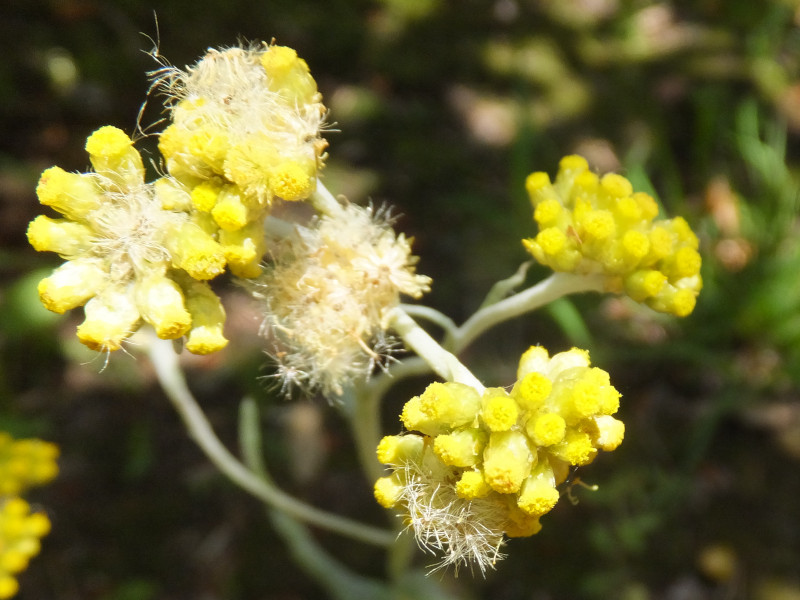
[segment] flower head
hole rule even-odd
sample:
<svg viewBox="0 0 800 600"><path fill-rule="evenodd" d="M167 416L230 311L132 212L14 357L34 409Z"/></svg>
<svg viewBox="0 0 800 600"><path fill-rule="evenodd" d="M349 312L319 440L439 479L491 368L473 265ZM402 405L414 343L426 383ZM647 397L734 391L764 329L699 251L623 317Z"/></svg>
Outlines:
<svg viewBox="0 0 800 600"><path fill-rule="evenodd" d="M585 274L597 273L605 276L607 290L623 293L659 311L684 316L691 313L702 284L700 274L701 258L698 252L698 239L684 219L656 220L658 207L654 199L646 193L634 192L630 182L618 174L609 174L599 177L589 170L586 160L573 154L562 159L559 171L554 182L542 171L527 176L526 187L534 208L534 218L540 230L536 237L523 240L524 245L537 261L557 271Z"/></svg>
<svg viewBox="0 0 800 600"><path fill-rule="evenodd" d="M488 388L480 393L466 385L455 383L432 383L423 394L408 401L400 417L409 434L384 437L378 447L378 459L391 467L393 473L376 481L375 497L383 507L403 506L405 518L423 548L443 551L442 565L477 564L482 571L503 556L498 553L505 534L511 537L531 536L541 530L539 519L554 507L560 496L556 486L565 481L570 468L591 463L599 450L613 451L622 441L625 426L612 416L618 409L619 395L605 371L590 366L588 352L576 349L550 356L543 347L531 347L520 359L517 381L509 393L502 388Z"/></svg>
<svg viewBox="0 0 800 600"><path fill-rule="evenodd" d="M54 444L37 439L28 439L14 440L6 433L0 431L0 496L8 496L21 494L31 487L45 484L52 480L58 473L58 466L56 461L59 453L58 447Z"/></svg>
<svg viewBox="0 0 800 600"><path fill-rule="evenodd" d="M15 575L27 568L29 560L40 551L40 539L50 531L50 521L43 512L32 512L29 504L17 495L34 486L45 484L54 478L58 472L57 459L59 450L54 444L36 439L13 440L8 434L0 432L0 599L12 598L20 588Z"/></svg>
<svg viewBox="0 0 800 600"><path fill-rule="evenodd" d="M192 202L221 231L234 234L262 221L274 199L293 201L306 199L314 190L318 171L323 164L327 143L320 136L326 110L307 65L291 48L271 44L220 50L210 49L198 63L184 70L169 66L153 72L154 86L166 94L172 122L160 135L159 147L165 159L168 172L190 189ZM238 276L250 277L258 274L258 264L266 248L257 247L254 258L241 263L231 262L231 267ZM232 245L236 245L236 235L228 235Z"/></svg>
<svg viewBox="0 0 800 600"><path fill-rule="evenodd" d="M337 213L316 219L307 227L297 226L292 234L276 243L271 249L273 263L252 287L256 295L263 299L264 333L276 343L281 375L287 383L297 383L320 389L327 394L340 394L346 382L368 374L391 348L385 322L388 311L399 303L401 293L417 298L428 290L430 279L415 273L416 258L411 253L409 239L395 233L386 219L370 210L350 204Z"/></svg>
<svg viewBox="0 0 800 600"><path fill-rule="evenodd" d="M105 126L88 137L86 147L95 172L69 173L57 167L48 168L41 176L37 190L40 202L58 211L64 217L55 219L42 215L31 221L27 231L29 242L38 251L53 251L67 260L38 285L40 299L48 309L60 313L85 305L86 320L77 328L80 341L94 350L113 351L144 322L151 324L159 336L166 339L178 338L193 330L192 314L187 308L187 290L177 283L175 274L182 273L190 280L206 281L220 274L225 268L226 258L223 246L207 233L191 210L187 191L176 181L164 178L153 184L145 183L141 157L126 134L115 127Z"/></svg>
<svg viewBox="0 0 800 600"><path fill-rule="evenodd" d="M30 559L40 552L40 539L50 531L50 521L44 512L31 512L31 507L26 501L18 497L8 497L0 500L0 599L10 598L16 595L19 588L16 575L27 568Z"/></svg>

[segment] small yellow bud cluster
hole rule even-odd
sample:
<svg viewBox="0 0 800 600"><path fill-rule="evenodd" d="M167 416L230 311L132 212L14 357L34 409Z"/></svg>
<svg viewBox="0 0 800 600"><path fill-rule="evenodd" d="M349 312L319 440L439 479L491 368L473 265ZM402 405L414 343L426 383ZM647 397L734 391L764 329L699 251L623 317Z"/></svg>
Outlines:
<svg viewBox="0 0 800 600"><path fill-rule="evenodd" d="M9 496L21 494L30 487L45 484L54 478L58 472L57 460L59 452L57 446L51 443L36 439L13 440L7 433L0 432L0 496Z"/></svg>
<svg viewBox="0 0 800 600"><path fill-rule="evenodd" d="M0 431L0 599L11 598L16 594L19 588L16 575L27 568L30 559L40 551L40 539L50 531L50 521L43 512L31 512L31 506L17 495L31 487L44 484L53 479L58 473L57 459L59 450L54 444L36 439L13 440L8 434Z"/></svg>
<svg viewBox="0 0 800 600"><path fill-rule="evenodd" d="M50 531L50 521L44 513L31 513L30 505L23 499L16 497L0 500L0 599L12 598L18 592L19 588L16 575L27 568L30 559L40 552L40 539Z"/></svg>
<svg viewBox="0 0 800 600"><path fill-rule="evenodd" d="M605 371L590 366L588 352L576 349L550 356L544 348L535 345L523 354L518 369L518 380L509 393L502 388L488 388L481 393L461 383L433 383L420 395L406 402L400 420L411 433L384 437L378 447L378 460L394 469L392 474L377 480L374 491L378 503L388 508L400 503L407 511L406 517L422 547L445 552L444 564L475 562L482 568L493 563L504 534L513 537L531 536L540 530L539 518L551 510L560 497L556 486L565 481L571 467L590 464L599 450L613 451L623 440L624 424L612 416L618 409L620 396Z"/></svg>
<svg viewBox="0 0 800 600"><path fill-rule="evenodd" d="M617 174L607 174L601 177L590 171L584 158L574 155L562 158L554 183L545 172L534 172L526 179L526 188L534 208L534 218L540 231L535 238L523 240L524 245L537 261L557 271L584 274L598 273L605 276L608 291L626 294L636 301L643 302L655 310L681 316L691 314L702 285L700 274L701 258L698 252L698 239L684 219L655 220L659 209L654 199L646 193L634 192L629 180Z"/></svg>
<svg viewBox="0 0 800 600"><path fill-rule="evenodd" d="M165 159L168 172L189 189L191 202L196 210L206 216L207 225L217 231L231 271L240 277L254 277L260 273L259 264L266 250L261 238L261 224L274 198L290 201L304 200L314 191L318 168L322 166L327 143L319 136L326 110L305 61L289 47L263 45L251 47L209 51L203 59L185 71L170 67L154 72L154 87L163 89L169 99L172 121L160 136L159 148Z"/></svg>
<svg viewBox="0 0 800 600"><path fill-rule="evenodd" d="M78 339L87 346L97 351L115 351L144 321L153 326L158 336L164 339L173 339L188 335L187 349L200 354L222 349L228 341L221 334L224 312L218 299L205 282L221 273L226 265L224 249L203 226L202 219L181 209L189 205L189 193L175 180L163 178L152 184L145 183L141 156L126 133L114 127L104 126L88 137L86 145L94 173L68 173L58 167L51 167L42 174L37 189L40 202L64 215L56 220L42 214L30 223L27 234L30 243L38 251L54 251L67 260L37 286L41 301L50 310L59 313L84 305L85 320L78 328Z"/></svg>
<svg viewBox="0 0 800 600"><path fill-rule="evenodd" d="M297 384L312 388L319 388L326 394L341 395L344 383L367 374L390 348L385 322L388 311L399 303L401 293L417 298L429 289L430 278L415 273L416 257L411 254L410 241L401 234L396 234L384 216L368 208L348 204L337 212L314 220L308 227L296 227L293 234L277 242L271 251L274 262L253 287L255 294L263 299L264 334L278 346L275 353L280 365L278 376L283 377L285 385Z"/></svg>

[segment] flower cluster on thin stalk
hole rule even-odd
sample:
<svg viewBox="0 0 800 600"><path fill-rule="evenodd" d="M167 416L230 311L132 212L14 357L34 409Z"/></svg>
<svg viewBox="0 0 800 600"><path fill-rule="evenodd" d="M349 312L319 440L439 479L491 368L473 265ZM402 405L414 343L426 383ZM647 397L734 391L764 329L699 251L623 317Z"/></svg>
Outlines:
<svg viewBox="0 0 800 600"><path fill-rule="evenodd" d="M58 473L57 461L59 450L54 444L37 439L26 439L16 440L4 432L0 432L0 599L12 598L20 588L16 576L26 569L30 560L40 552L40 539L50 532L50 520L44 512L32 510L31 504L19 496L32 487L42 485L52 480Z"/></svg>
<svg viewBox="0 0 800 600"><path fill-rule="evenodd" d="M417 299L429 289L430 279L415 272L416 257L411 254L410 240L393 230L387 212L347 204L337 211L314 219L306 226L295 226L291 234L275 242L270 249L271 260L263 276L253 281L250 287L261 300L261 309L264 315L262 332L275 348L273 355L279 366L277 374L285 389L295 385L308 390L317 389L327 396L338 396L350 382L363 378L389 358L394 344L388 331L387 312L399 304L401 293Z"/></svg>
<svg viewBox="0 0 800 600"><path fill-rule="evenodd" d="M130 137L116 127L101 127L88 138L86 148L94 171L86 173L69 173L55 166L43 172L37 190L40 202L61 214L56 219L42 214L29 225L28 239L36 250L56 252L67 261L38 285L42 304L59 314L84 305L85 320L78 328L78 340L94 350L109 352L117 350L144 322L152 326L161 339L186 338L185 348L196 354L207 354L225 348L223 305L207 282L228 270L239 277L259 276L266 247L262 222L275 202L305 200L313 192L318 169L323 166L325 142L320 136L325 110L306 64L291 48L266 45L211 51L195 65L184 71L168 65L153 73L153 88L165 93L172 123L160 134L159 146L167 173L153 182L146 182L144 164Z"/></svg>
<svg viewBox="0 0 800 600"><path fill-rule="evenodd" d="M701 262L697 237L683 218L657 219L658 206L651 196L642 192L634 192L631 183L621 175L610 173L600 177L589 170L587 161L582 157L574 155L562 158L554 183L545 172L535 172L528 176L526 183L539 233L533 238L523 240L524 246L538 262L557 271L584 274L603 274L608 291L622 293L659 311L683 317L691 313L702 285L700 273Z"/></svg>
<svg viewBox="0 0 800 600"><path fill-rule="evenodd" d="M590 366L588 352L576 349L550 356L544 348L536 345L523 354L518 367L517 380L509 393L504 388L488 388L480 392L463 383L434 383L404 405L401 419L408 434L384 436L377 449L378 459L393 471L375 483L375 498L384 507L402 506L402 515L422 548L442 556L438 567L476 565L482 572L504 556L499 551L505 537L531 536L541 529L540 518L554 508L560 496L557 486L565 481L572 468L592 463L599 450L612 451L623 441L624 424L612 416L618 409L620 396L604 370Z"/></svg>

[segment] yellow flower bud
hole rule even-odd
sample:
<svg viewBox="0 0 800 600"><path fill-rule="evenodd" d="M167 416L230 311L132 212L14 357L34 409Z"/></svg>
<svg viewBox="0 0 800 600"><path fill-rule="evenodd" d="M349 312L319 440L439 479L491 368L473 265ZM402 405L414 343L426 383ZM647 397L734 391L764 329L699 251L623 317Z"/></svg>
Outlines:
<svg viewBox="0 0 800 600"><path fill-rule="evenodd" d="M511 397L501 388L489 388L484 393L482 399L481 419L486 426L490 431L505 431L516 425L519 414L519 408L515 400Z"/></svg>
<svg viewBox="0 0 800 600"><path fill-rule="evenodd" d="M518 491L523 481L530 473L535 457L531 452L526 436L518 431L492 432L483 458L484 476L487 482L495 491L505 494Z"/></svg>
<svg viewBox="0 0 800 600"><path fill-rule="evenodd" d="M423 451L424 443L423 437L416 435L411 434L405 435L384 436L377 447L377 457L380 463L390 465L400 465L410 461L416 461L420 460Z"/></svg>
<svg viewBox="0 0 800 600"><path fill-rule="evenodd" d="M85 304L85 321L77 328L77 335L81 343L94 350L111 352L119 349L123 340L136 330L138 326L140 315L129 292L121 289L113 290L108 289L101 296L95 296Z"/></svg>
<svg viewBox="0 0 800 600"><path fill-rule="evenodd" d="M192 277L199 280L207 280L215 277L223 272L225 265L225 257L221 246L207 233L194 223L186 222L177 227L173 235L167 237L165 243L172 256L175 266L185 270Z"/></svg>
<svg viewBox="0 0 800 600"><path fill-rule="evenodd" d="M38 285L38 291L41 302L47 309L60 314L84 304L93 296L98 293L105 287L107 280L107 274L98 260L75 260L64 263L59 267L48 277L41 280Z"/></svg>
<svg viewBox="0 0 800 600"><path fill-rule="evenodd" d="M187 279L179 281L183 288L186 300L186 309L191 316L191 328L188 333L185 346L188 351L194 354L205 355L221 350L227 345L228 341L223 334L223 328L226 317L225 311L219 298L206 283Z"/></svg>
<svg viewBox="0 0 800 600"><path fill-rule="evenodd" d="M446 428L453 428L463 426L472 423L475 419L480 408L481 398L477 391L467 385L453 382L447 383L436 383L429 385L420 397L420 410L433 421Z"/></svg>
<svg viewBox="0 0 800 600"><path fill-rule="evenodd" d="M144 176L144 169L140 155L134 147L130 138L121 130L112 126L104 126L92 133L86 143L86 150L89 154L92 165L96 172L124 188L141 184Z"/></svg>
<svg viewBox="0 0 800 600"><path fill-rule="evenodd" d="M180 288L174 281L156 273L154 273L145 278L137 280L135 287L135 299L137 308L143 319L153 326L158 337L162 339L176 339L182 337L191 327L192 319L184 304L184 298Z"/></svg>
<svg viewBox="0 0 800 600"><path fill-rule="evenodd" d="M234 275L244 278L251 278L256 277L262 273L260 263L267 249L263 226L260 221L254 221L235 231L220 230L219 235L219 241L229 268Z"/></svg>
<svg viewBox="0 0 800 600"><path fill-rule="evenodd" d="M462 473L460 480L456 484L456 492L459 497L467 499L481 498L486 496L492 492L492 488L486 481L481 470L467 470Z"/></svg>
<svg viewBox="0 0 800 600"><path fill-rule="evenodd" d="M550 361L549 353L543 346L531 346L521 356L517 372L517 379L520 380L529 373L535 372L540 374L545 373Z"/></svg>
<svg viewBox="0 0 800 600"><path fill-rule="evenodd" d="M303 167L297 163L293 162L289 162L281 165L275 169L269 179L269 184L275 195L287 201L294 201L306 199L313 192L315 181Z"/></svg>
<svg viewBox="0 0 800 600"><path fill-rule="evenodd" d="M559 494L555 487L555 482L552 469L546 462L539 462L534 469L530 476L526 478L521 488L517 504L523 511L532 516L539 517L550 511L556 504L559 498Z"/></svg>
<svg viewBox="0 0 800 600"><path fill-rule="evenodd" d="M541 373L533 371L526 374L518 381L512 391L512 395L517 401L522 408L529 411L536 410L543 405L545 401L549 396L552 390L552 384L551 380Z"/></svg>
<svg viewBox="0 0 800 600"><path fill-rule="evenodd" d="M624 279L624 284L625 292L634 300L640 302L659 294L667 280L667 276L659 271L648 269L643 269L632 273Z"/></svg>
<svg viewBox="0 0 800 600"><path fill-rule="evenodd" d="M529 537L541 531L542 527L539 521L539 517L530 515L518 507L515 506L509 510L509 521L507 522L505 532L507 536L512 538L517 537Z"/></svg>
<svg viewBox="0 0 800 600"><path fill-rule="evenodd" d="M193 188L190 195L192 203L196 209L202 212L211 212L214 208L216 204L222 188L222 183L216 179L210 179L202 182Z"/></svg>
<svg viewBox="0 0 800 600"><path fill-rule="evenodd" d="M585 465L590 463L596 455L597 450L592 444L591 438L584 432L568 429L566 433L565 438L561 443L549 448L550 452L556 457L573 465Z"/></svg>
<svg viewBox="0 0 800 600"><path fill-rule="evenodd" d="M404 487L403 482L402 484L394 474L391 476L379 478L374 485L374 495L378 503L385 508L390 508L396 504L403 495Z"/></svg>
<svg viewBox="0 0 800 600"><path fill-rule="evenodd" d="M170 177L160 177L154 184L154 191L156 196L160 202L162 209L166 211L177 211L190 212L192 207L192 197L186 188L176 180Z"/></svg>
<svg viewBox="0 0 800 600"><path fill-rule="evenodd" d="M66 172L58 167L52 167L45 170L41 176L36 191L38 197L41 204L50 206L62 214L73 220L81 220L90 212L97 209L102 201L101 191L93 179L84 175Z"/></svg>
<svg viewBox="0 0 800 600"><path fill-rule="evenodd" d="M565 435L566 429L566 423L563 417L556 413L542 413L532 415L526 425L526 431L531 440L538 446L550 446L558 443L562 441Z"/></svg>
<svg viewBox="0 0 800 600"><path fill-rule="evenodd" d="M600 449L607 451L613 451L620 445L624 437L625 427L623 422L607 415L599 415L592 419L594 426L591 431L594 445Z"/></svg>
<svg viewBox="0 0 800 600"><path fill-rule="evenodd" d="M440 434L434 438L434 452L444 464L457 467L469 467L478 463L486 443L486 434L479 429L470 428L456 431L449 434Z"/></svg>
<svg viewBox="0 0 800 600"><path fill-rule="evenodd" d="M212 216L221 229L228 231L234 231L242 228L250 221L253 214L243 200L237 186L226 186L221 189L217 198L216 203L211 211Z"/></svg>
<svg viewBox="0 0 800 600"><path fill-rule="evenodd" d="M423 412L421 400L419 396L415 396L406 402L402 410L400 417L404 427L410 431L419 431L426 435L436 435L440 430L439 424L434 421L426 412Z"/></svg>

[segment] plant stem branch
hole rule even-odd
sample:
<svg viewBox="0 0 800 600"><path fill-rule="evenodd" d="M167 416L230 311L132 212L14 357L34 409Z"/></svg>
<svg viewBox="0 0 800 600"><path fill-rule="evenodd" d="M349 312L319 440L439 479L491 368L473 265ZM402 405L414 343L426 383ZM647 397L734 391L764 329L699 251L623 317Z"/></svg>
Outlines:
<svg viewBox="0 0 800 600"><path fill-rule="evenodd" d="M536 309L564 296L575 293L591 291L604 291L604 278L599 275L577 275L569 273L554 273L546 279L531 287L479 310L455 331L454 335L445 340L445 346L455 353L460 352L485 331L500 323Z"/></svg>
<svg viewBox="0 0 800 600"><path fill-rule="evenodd" d="M280 490L252 472L227 450L216 435L202 410L189 390L170 341L155 339L150 345L150 356L160 383L185 424L190 435L213 464L234 483L271 506L297 519L373 545L388 547L394 542L394 533L373 527L354 520L329 513L302 502Z"/></svg>
<svg viewBox="0 0 800 600"><path fill-rule="evenodd" d="M455 355L445 349L437 342L404 311L400 307L396 307L389 313L389 325L417 355L427 362L434 371L445 380L467 384L474 388L480 393L485 389L469 369L458 360Z"/></svg>

